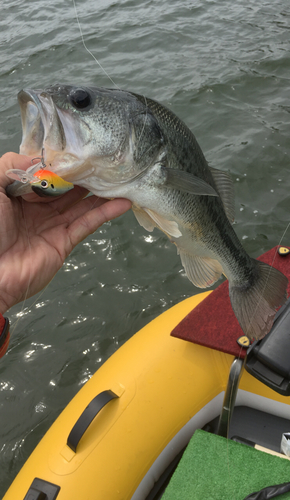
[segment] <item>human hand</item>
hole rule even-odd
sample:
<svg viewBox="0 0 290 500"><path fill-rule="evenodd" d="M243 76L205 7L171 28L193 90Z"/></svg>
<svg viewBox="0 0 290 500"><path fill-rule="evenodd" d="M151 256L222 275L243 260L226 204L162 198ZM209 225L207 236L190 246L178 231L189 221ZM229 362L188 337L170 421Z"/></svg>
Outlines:
<svg viewBox="0 0 290 500"><path fill-rule="evenodd" d="M31 158L13 153L6 153L0 160L0 313L4 313L12 306L28 297L34 295L46 286L61 267L65 259L75 246L104 223L126 212L131 206L131 201L123 199L108 200L93 196L83 199L89 192L78 186L59 198L40 198L34 193L17 198L9 198L6 194L5 189L12 181L4 174L8 169L15 168L26 170L31 164Z"/></svg>

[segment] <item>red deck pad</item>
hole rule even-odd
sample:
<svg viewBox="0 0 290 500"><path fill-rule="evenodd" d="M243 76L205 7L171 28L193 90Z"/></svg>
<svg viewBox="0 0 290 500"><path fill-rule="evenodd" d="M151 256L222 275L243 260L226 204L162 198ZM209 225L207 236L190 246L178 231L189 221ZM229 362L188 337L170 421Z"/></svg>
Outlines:
<svg viewBox="0 0 290 500"><path fill-rule="evenodd" d="M228 289L228 283L226 280L208 296L197 306L175 327L171 333L172 336L198 344L233 355L237 357L244 358L246 354L246 349L240 347L237 343L237 339L244 334L236 318L231 306ZM282 272L290 280L290 253L286 254L282 256L278 254L278 247L274 247L257 259L271 265ZM288 296L290 289L290 284L288 284Z"/></svg>

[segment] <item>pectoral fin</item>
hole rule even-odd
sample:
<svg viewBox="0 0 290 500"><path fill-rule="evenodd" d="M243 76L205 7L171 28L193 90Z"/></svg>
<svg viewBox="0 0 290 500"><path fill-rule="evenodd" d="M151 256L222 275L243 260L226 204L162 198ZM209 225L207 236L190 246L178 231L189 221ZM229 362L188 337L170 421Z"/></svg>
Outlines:
<svg viewBox="0 0 290 500"><path fill-rule="evenodd" d="M187 276L192 282L196 286L200 288L205 288L210 286L218 280L222 274L223 270L219 262L216 260L208 258L202 258L198 256L191 255L179 250L180 255L181 259L183 265Z"/></svg>
<svg viewBox="0 0 290 500"><path fill-rule="evenodd" d="M164 185L170 188L175 189L195 195L219 196L218 195L212 186L211 186L203 180L190 173L179 170L161 166L161 171L164 178Z"/></svg>

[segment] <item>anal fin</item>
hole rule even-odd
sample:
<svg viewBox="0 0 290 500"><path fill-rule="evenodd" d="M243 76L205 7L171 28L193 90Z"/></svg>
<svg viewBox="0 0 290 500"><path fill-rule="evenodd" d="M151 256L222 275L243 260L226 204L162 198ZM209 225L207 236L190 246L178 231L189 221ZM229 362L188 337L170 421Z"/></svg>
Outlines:
<svg viewBox="0 0 290 500"><path fill-rule="evenodd" d="M220 264L217 260L209 258L204 258L197 256L189 254L185 252L179 250L181 260L185 270L187 276L192 283L196 286L200 288L205 288L210 286L216 282L221 276L223 272L222 266Z"/></svg>

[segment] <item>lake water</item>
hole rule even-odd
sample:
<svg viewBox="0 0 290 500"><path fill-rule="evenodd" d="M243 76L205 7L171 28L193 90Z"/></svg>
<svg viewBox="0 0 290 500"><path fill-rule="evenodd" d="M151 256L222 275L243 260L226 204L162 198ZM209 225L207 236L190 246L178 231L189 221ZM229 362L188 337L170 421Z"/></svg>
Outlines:
<svg viewBox="0 0 290 500"><path fill-rule="evenodd" d="M77 0L77 8L86 44L118 86L156 99L172 109L193 130L210 165L232 173L236 195L236 230L249 254L255 257L279 243L289 221L290 203L289 141L290 119L290 1L240 0L205 1L155 0ZM50 285L38 296L11 309L7 314L12 322L10 349L0 363L0 491L1 497L39 440L71 398L107 358L140 328L166 309L198 291L186 278L175 249L161 232L146 233L130 212L103 227L74 250ZM0 155L9 150L18 151L21 140L21 127L16 93L23 88L41 88L57 82L112 87L112 83L83 47L72 0L2 0L0 19ZM290 243L290 229L282 240L284 244Z"/></svg>

